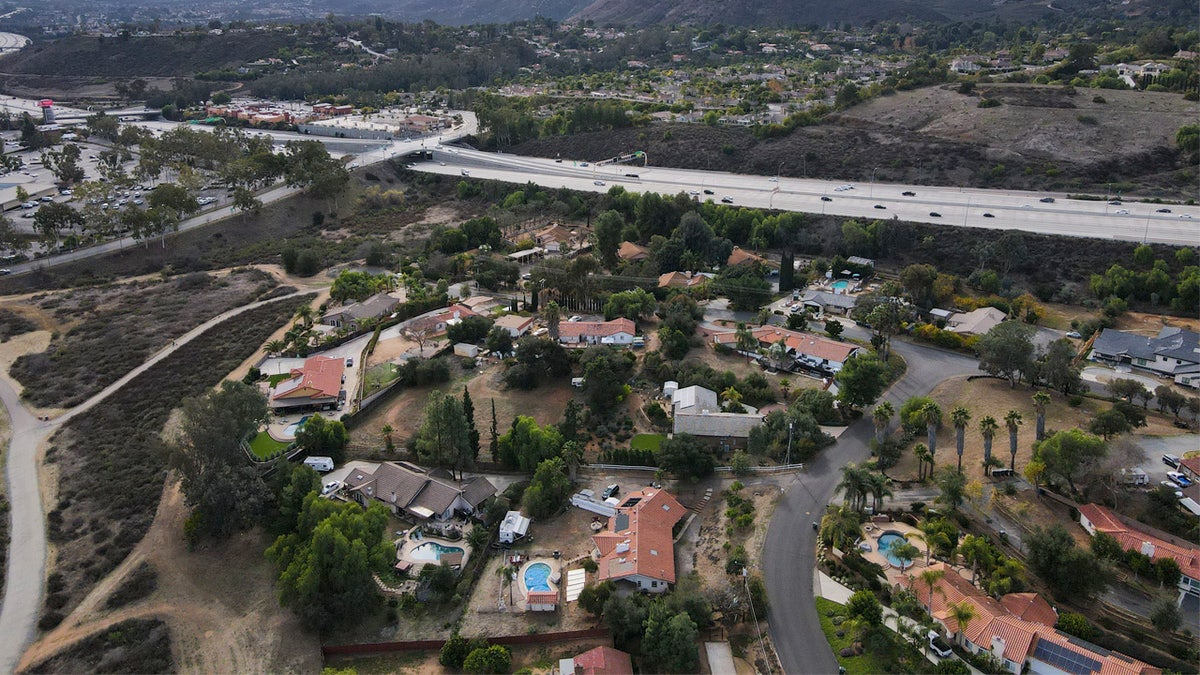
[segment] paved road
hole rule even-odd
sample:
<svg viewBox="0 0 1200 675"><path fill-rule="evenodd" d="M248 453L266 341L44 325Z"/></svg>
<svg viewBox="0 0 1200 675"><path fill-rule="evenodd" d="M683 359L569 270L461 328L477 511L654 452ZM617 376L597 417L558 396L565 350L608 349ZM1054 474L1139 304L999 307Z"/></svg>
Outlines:
<svg viewBox="0 0 1200 675"><path fill-rule="evenodd" d="M22 404L7 376L0 375L0 397L12 421L12 437L6 466L8 494L11 502L11 535L4 597L0 607L0 673L14 672L22 654L35 635L36 623L41 609L45 577L46 543L45 525L37 472L37 449L50 435L70 419L90 409L170 354L214 326L234 316L280 299L301 296L308 290L269 300L252 303L226 312L201 324L98 393L53 421L40 423Z"/></svg>
<svg viewBox="0 0 1200 675"><path fill-rule="evenodd" d="M815 608L813 593L815 538L811 523L819 520L825 506L834 497L834 487L840 479L840 468L848 462L861 462L869 457L869 442L875 432L869 415L851 425L840 437L837 444L825 450L787 487L770 523L764 547L762 561L770 604L770 631L785 673L829 674L837 671L837 663L824 638ZM979 373L977 360L921 345L893 341L893 349L908 362L908 371L884 396L897 407L908 397L926 394L944 379L958 375ZM862 337L866 333L856 328L847 328L847 336Z"/></svg>
<svg viewBox="0 0 1200 675"><path fill-rule="evenodd" d="M1111 205L1104 201L1072 200L1061 194L894 184L857 185L854 189L839 191L840 182L812 179L778 178L718 172L618 165L600 166L565 159L561 161L444 147L435 152L433 161L416 163L414 169L455 176L466 170L470 176L522 184L531 181L547 187L603 192L618 184L633 192L657 192L669 195L693 191L698 198L719 200L727 196L737 205L873 219L899 218L908 221L996 229L1009 229L1059 235L1187 245L1195 244L1200 211L1197 207L1134 203ZM1040 199L1053 196L1054 203L1042 203ZM1157 213L1158 208L1171 208L1171 213ZM703 195L706 188L715 194Z"/></svg>

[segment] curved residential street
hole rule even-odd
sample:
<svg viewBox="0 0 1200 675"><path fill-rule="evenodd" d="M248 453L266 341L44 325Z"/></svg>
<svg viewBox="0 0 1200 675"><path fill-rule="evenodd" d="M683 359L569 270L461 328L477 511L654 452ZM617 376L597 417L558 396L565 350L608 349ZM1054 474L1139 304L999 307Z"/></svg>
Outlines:
<svg viewBox="0 0 1200 675"><path fill-rule="evenodd" d="M869 414L850 426L834 445L820 453L788 486L771 520L764 545L762 565L771 606L769 618L771 636L785 673L828 674L837 672L838 665L824 637L815 608L813 591L816 535L810 523L819 520L826 504L833 498L841 467L850 462L862 462L870 456L869 442L875 432ZM954 376L979 373L977 361L968 357L915 344L893 341L892 350L907 360L907 373L889 389L884 398L898 408L908 397L927 394L941 381ZM867 337L864 330L847 325L846 336Z"/></svg>
<svg viewBox="0 0 1200 675"><path fill-rule="evenodd" d="M11 504L11 535L4 597L0 609L0 673L14 672L22 654L34 637L43 597L47 548L44 515L38 478L38 449L62 424L96 405L183 345L231 317L272 302L304 295L308 290L294 293L238 307L206 321L188 332L91 398L51 422L41 422L25 408L7 376L0 374L0 397L11 419L12 437L6 467L8 493Z"/></svg>

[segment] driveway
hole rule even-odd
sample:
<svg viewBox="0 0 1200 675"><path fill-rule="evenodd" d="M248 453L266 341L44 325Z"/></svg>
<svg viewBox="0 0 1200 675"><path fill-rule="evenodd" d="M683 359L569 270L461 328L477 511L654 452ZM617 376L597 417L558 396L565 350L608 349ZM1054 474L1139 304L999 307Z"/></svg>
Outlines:
<svg viewBox="0 0 1200 675"><path fill-rule="evenodd" d="M816 534L810 523L819 521L825 506L834 497L834 487L840 479L840 468L849 462L860 462L870 458L869 443L875 432L869 415L852 424L834 446L823 451L788 485L769 525L762 558L762 564L771 605L770 632L784 672L824 674L837 672L838 664L824 637L814 605L813 584ZM909 363L905 376L891 387L884 397L897 407L908 397L927 394L945 378L979 373L977 361L954 353L910 343L893 341L892 349ZM867 335L861 328L848 326L845 334L860 338Z"/></svg>

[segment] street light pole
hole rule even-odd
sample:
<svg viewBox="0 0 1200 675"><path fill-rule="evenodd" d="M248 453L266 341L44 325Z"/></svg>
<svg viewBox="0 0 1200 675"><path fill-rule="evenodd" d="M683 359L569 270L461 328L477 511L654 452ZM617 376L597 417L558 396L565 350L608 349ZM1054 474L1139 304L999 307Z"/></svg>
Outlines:
<svg viewBox="0 0 1200 675"><path fill-rule="evenodd" d="M875 167L872 172L871 177L871 185L869 195L869 197L873 197L873 188L875 180L876 173L879 167Z"/></svg>
<svg viewBox="0 0 1200 675"><path fill-rule="evenodd" d="M794 426L794 421L789 421L789 428L788 445L786 454L785 459L785 466L791 465L790 458L790 454L792 443L793 432Z"/></svg>

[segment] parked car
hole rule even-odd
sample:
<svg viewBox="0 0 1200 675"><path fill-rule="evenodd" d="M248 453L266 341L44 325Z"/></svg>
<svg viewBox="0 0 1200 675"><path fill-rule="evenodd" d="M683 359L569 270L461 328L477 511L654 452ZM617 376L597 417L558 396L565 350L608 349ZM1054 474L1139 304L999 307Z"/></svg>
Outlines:
<svg viewBox="0 0 1200 675"><path fill-rule="evenodd" d="M579 322L583 320L583 317L579 315L573 315L567 320L570 322Z"/></svg>
<svg viewBox="0 0 1200 675"><path fill-rule="evenodd" d="M1179 467L1180 458L1172 454L1164 454L1161 458L1162 462L1168 466L1172 467L1174 469Z"/></svg>
<svg viewBox="0 0 1200 675"><path fill-rule="evenodd" d="M348 357L345 361L345 366L348 367L353 367L354 365L354 360L352 357Z"/></svg>
<svg viewBox="0 0 1200 675"><path fill-rule="evenodd" d="M953 652L950 644L943 640L935 631L929 631L928 635L930 650L941 658L948 658L952 656Z"/></svg>
<svg viewBox="0 0 1200 675"><path fill-rule="evenodd" d="M1172 490L1175 497L1182 500L1183 493L1176 484L1170 481L1165 480L1160 482L1161 486Z"/></svg>
<svg viewBox="0 0 1200 675"><path fill-rule="evenodd" d="M602 498L606 499L617 496L620 491L618 484L609 484L602 493Z"/></svg>
<svg viewBox="0 0 1200 675"><path fill-rule="evenodd" d="M1070 331L1065 334L1066 337L1076 339L1081 339L1081 334L1077 331Z"/></svg>
<svg viewBox="0 0 1200 675"><path fill-rule="evenodd" d="M1181 488L1186 488L1192 486L1192 481L1180 472L1174 471L1167 472L1167 477Z"/></svg>
<svg viewBox="0 0 1200 675"><path fill-rule="evenodd" d="M327 495L332 493L338 490L341 485L341 481L332 481L325 484L322 491L321 495Z"/></svg>

